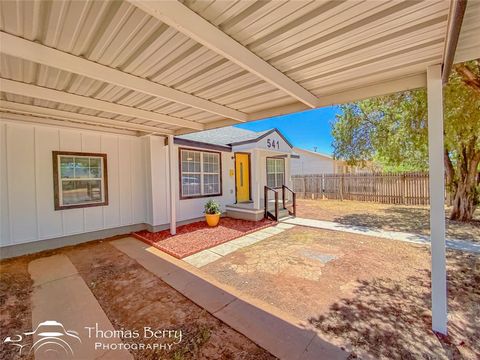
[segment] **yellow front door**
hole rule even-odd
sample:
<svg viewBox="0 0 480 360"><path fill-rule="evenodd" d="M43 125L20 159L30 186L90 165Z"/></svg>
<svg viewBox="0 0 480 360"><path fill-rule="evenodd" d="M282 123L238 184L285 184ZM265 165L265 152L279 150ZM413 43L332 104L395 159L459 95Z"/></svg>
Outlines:
<svg viewBox="0 0 480 360"><path fill-rule="evenodd" d="M243 202L250 201L250 173L249 154L239 153L235 153L235 162L236 170L235 168L236 184L236 196L237 202Z"/></svg>

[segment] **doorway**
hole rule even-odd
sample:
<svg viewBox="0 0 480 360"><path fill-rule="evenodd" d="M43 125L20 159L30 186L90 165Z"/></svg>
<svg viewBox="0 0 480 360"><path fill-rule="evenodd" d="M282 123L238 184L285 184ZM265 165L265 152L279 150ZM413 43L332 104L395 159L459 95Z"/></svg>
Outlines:
<svg viewBox="0 0 480 360"><path fill-rule="evenodd" d="M235 153L235 173L236 195L236 203L247 202L251 201L250 186L251 177L250 172L250 153Z"/></svg>

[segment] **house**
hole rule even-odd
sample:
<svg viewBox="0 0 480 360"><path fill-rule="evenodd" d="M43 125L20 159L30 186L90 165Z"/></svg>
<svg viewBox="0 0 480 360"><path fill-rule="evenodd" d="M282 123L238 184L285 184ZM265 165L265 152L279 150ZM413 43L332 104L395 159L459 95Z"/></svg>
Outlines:
<svg viewBox="0 0 480 360"><path fill-rule="evenodd" d="M172 223L182 224L199 220L203 217L203 206L208 199L213 199L220 204L224 213L231 217L252 220L261 220L265 213L265 186L282 191L282 185L290 185L290 166L292 146L277 129L259 132L232 127L227 127L172 137L174 144L169 148L168 137L152 135L135 136L16 121L13 115L3 114L0 124L1 174L1 246L2 256L36 251L129 232L146 228L153 231L169 228ZM177 191L170 192L170 180ZM270 204L274 199L274 192L270 190Z"/></svg>
<svg viewBox="0 0 480 360"><path fill-rule="evenodd" d="M300 148L294 146L293 150L295 154L292 156L291 165L291 169L292 175L330 174L352 174L365 173L379 171L379 168L375 166L375 164L368 160L365 164L356 166L348 165L346 161L342 160L334 159L334 157L330 155Z"/></svg>
<svg viewBox="0 0 480 360"><path fill-rule="evenodd" d="M325 154L304 149L296 147L292 150L299 156L293 159L292 158L291 170L293 175L325 174L331 174L335 173L337 169L336 165L336 161L332 156Z"/></svg>
<svg viewBox="0 0 480 360"><path fill-rule="evenodd" d="M1 60L0 77L0 109L2 121L0 128L0 231L2 257L122 233L146 226L154 230L169 225L173 235L178 222L198 215L202 198L180 199L178 148L173 136L205 130L422 87L427 87L431 241L432 245L432 329L445 335L447 331L443 140L443 84L447 81L454 63L480 58L480 5L479 1L311 2L306 5L302 2L104 1L18 1L0 1L3 20L0 25ZM220 180L229 180L215 198L223 198L225 190L234 200L235 167L231 175L228 159L243 148L249 153L251 166L262 167L265 153L289 157L288 149L267 148L266 137L253 143L230 145L219 151L221 160L207 156L207 169L225 161ZM218 175L214 171L203 175L208 181L206 190L196 184L204 156L194 152L185 154L185 192L216 192ZM251 180L252 209L261 202L260 185ZM277 167L280 161L274 165L276 179L282 179ZM58 175L55 187L52 179L54 169Z"/></svg>

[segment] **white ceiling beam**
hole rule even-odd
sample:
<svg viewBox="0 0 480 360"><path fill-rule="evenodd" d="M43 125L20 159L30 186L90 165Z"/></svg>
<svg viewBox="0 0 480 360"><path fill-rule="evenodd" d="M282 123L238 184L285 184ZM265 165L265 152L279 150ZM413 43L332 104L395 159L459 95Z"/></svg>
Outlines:
<svg viewBox="0 0 480 360"><path fill-rule="evenodd" d="M392 93L426 87L426 73L403 77L395 80L386 80L383 82L365 86L350 90L344 91L334 94L322 96L320 102L320 106L323 107L357 101L377 96L387 95Z"/></svg>
<svg viewBox="0 0 480 360"><path fill-rule="evenodd" d="M385 95L397 92L426 87L426 72L391 80L385 80L385 82L370 85L354 89L333 94L329 94L322 97L320 101L319 107L342 104L377 96ZM285 115L302 111L309 110L303 103L299 102L274 107L249 114L249 121L253 121L271 117ZM205 129L212 129L236 124L227 118L213 122L207 123ZM175 132L179 135L191 132L183 129Z"/></svg>
<svg viewBox="0 0 480 360"><path fill-rule="evenodd" d="M124 72L110 67L39 44L4 32L0 32L0 42L2 45L0 52L9 55L70 72L115 85L123 87L156 97L179 103L205 111L237 120L242 122L247 120L247 114L193 95Z"/></svg>
<svg viewBox="0 0 480 360"><path fill-rule="evenodd" d="M6 79L0 77L0 90L5 92L56 102L102 111L129 116L136 118L161 124L167 124L189 128L195 130L204 130L204 124L152 112L123 105L113 103L88 97L68 93L39 86Z"/></svg>
<svg viewBox="0 0 480 360"><path fill-rule="evenodd" d="M212 24L178 1L127 0L152 16L157 18L168 25L183 33L194 40L214 51L278 88L284 91L293 97L313 108L318 107L318 98L283 73L255 54Z"/></svg>
<svg viewBox="0 0 480 360"><path fill-rule="evenodd" d="M52 126L57 127L66 127L79 129L84 130L97 131L119 134L123 135L138 136L142 135L136 131L119 129L110 127L104 127L100 125L93 125L74 122L53 119L40 117L36 117L31 115L8 113L0 111L0 120L5 121L13 120L14 121L19 121L29 123L36 125L39 124Z"/></svg>
<svg viewBox="0 0 480 360"><path fill-rule="evenodd" d="M44 107L2 100L0 100L0 109L1 110L35 116L56 118L57 119L67 121L83 123L91 125L100 125L135 131L140 131L149 133L166 135L174 133L171 130L158 128L139 124L89 115Z"/></svg>

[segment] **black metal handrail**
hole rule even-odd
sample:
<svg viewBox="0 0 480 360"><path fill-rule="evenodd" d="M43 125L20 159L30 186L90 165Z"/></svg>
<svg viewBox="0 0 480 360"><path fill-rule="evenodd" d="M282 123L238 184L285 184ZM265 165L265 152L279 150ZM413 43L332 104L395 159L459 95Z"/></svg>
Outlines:
<svg viewBox="0 0 480 360"><path fill-rule="evenodd" d="M282 197L283 209L286 209L289 211L289 214L295 216L296 216L296 193L288 187L286 185L282 185ZM291 211L287 209L286 205L285 196L285 190L286 190L292 193L292 203L293 211Z"/></svg>
<svg viewBox="0 0 480 360"><path fill-rule="evenodd" d="M265 218L271 217L275 222L276 221L278 220L278 191L274 189L267 186L264 186L264 210L265 210L264 214ZM275 213L273 214L269 211L268 206L268 192L271 191L274 193L275 208Z"/></svg>

